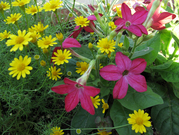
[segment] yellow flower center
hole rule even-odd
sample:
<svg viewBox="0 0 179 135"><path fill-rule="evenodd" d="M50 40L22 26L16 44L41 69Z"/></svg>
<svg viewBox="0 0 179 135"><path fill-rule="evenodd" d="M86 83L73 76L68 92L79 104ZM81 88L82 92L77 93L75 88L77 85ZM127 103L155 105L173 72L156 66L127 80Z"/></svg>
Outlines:
<svg viewBox="0 0 179 135"><path fill-rule="evenodd" d="M56 131L52 134L55 135L61 135L61 132L60 131Z"/></svg>
<svg viewBox="0 0 179 135"><path fill-rule="evenodd" d="M19 6L22 6L26 4L23 2L19 2Z"/></svg>
<svg viewBox="0 0 179 135"><path fill-rule="evenodd" d="M103 104L103 107L101 108L108 109L109 108L108 104L107 103Z"/></svg>
<svg viewBox="0 0 179 135"><path fill-rule="evenodd" d="M46 45L48 45L52 42L48 41L44 41L45 46Z"/></svg>
<svg viewBox="0 0 179 135"><path fill-rule="evenodd" d="M84 66L81 66L81 70L84 71L86 71L87 68L85 64Z"/></svg>
<svg viewBox="0 0 179 135"><path fill-rule="evenodd" d="M65 56L66 55L62 54L57 58L60 58L58 59L62 61L65 60Z"/></svg>
<svg viewBox="0 0 179 135"><path fill-rule="evenodd" d="M55 71L53 71L52 74L53 76L57 76L57 72Z"/></svg>
<svg viewBox="0 0 179 135"><path fill-rule="evenodd" d="M143 124L143 119L139 117L136 119L136 124L141 125Z"/></svg>
<svg viewBox="0 0 179 135"><path fill-rule="evenodd" d="M36 8L32 8L31 11L32 12L37 12Z"/></svg>
<svg viewBox="0 0 179 135"><path fill-rule="evenodd" d="M23 71L25 69L25 65L26 64L22 63L18 65L17 70L19 71Z"/></svg>
<svg viewBox="0 0 179 135"><path fill-rule="evenodd" d="M57 6L55 4L51 4L50 7L51 9L55 9Z"/></svg>
<svg viewBox="0 0 179 135"><path fill-rule="evenodd" d="M15 17L11 18L11 21L17 21L17 19L18 18Z"/></svg>
<svg viewBox="0 0 179 135"><path fill-rule="evenodd" d="M105 43L103 46L104 49L109 49L109 44Z"/></svg>
<svg viewBox="0 0 179 135"><path fill-rule="evenodd" d="M17 37L16 38L16 44L20 44L24 41L24 37L20 36L19 36Z"/></svg>

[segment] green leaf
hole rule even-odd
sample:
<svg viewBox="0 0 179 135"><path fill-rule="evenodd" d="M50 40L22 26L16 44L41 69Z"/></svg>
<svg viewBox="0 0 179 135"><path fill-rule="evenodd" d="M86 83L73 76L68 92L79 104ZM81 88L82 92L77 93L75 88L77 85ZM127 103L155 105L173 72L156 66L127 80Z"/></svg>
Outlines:
<svg viewBox="0 0 179 135"><path fill-rule="evenodd" d="M76 72L76 63L77 61L73 59L70 59L68 64L67 62L66 65L66 72L70 72L68 71L72 72L71 78L72 77L77 77L81 76L77 73Z"/></svg>
<svg viewBox="0 0 179 135"><path fill-rule="evenodd" d="M163 100L162 99L158 94L154 93L150 87L147 87L147 91L145 92L139 92L135 91L132 87L129 87L128 90L127 95L122 99L118 100L122 105L128 109L133 110L144 109L155 105L162 104L163 104Z"/></svg>
<svg viewBox="0 0 179 135"><path fill-rule="evenodd" d="M101 97L103 97L109 94L110 92L110 88L103 87L101 88L100 89Z"/></svg>
<svg viewBox="0 0 179 135"><path fill-rule="evenodd" d="M102 109L100 106L99 108L95 110L95 115L92 115L85 110L84 110L80 105L76 114L75 114L71 122L71 127L73 128L96 128L95 120L97 116L103 117L104 114L102 113ZM91 130L91 129L89 130L82 130L82 133L88 133L93 130ZM71 130L71 135L76 135L76 131L75 130Z"/></svg>
<svg viewBox="0 0 179 135"><path fill-rule="evenodd" d="M176 35L175 36L173 32L171 32L172 38L174 39L178 46L179 46L179 40Z"/></svg>
<svg viewBox="0 0 179 135"><path fill-rule="evenodd" d="M160 32L161 46L161 50L165 56L168 55L169 55L169 48L170 42L172 38L171 34L171 30L163 29L165 30L161 30Z"/></svg>
<svg viewBox="0 0 179 135"><path fill-rule="evenodd" d="M179 131L179 99L175 97L173 93L172 92L172 88L168 90L168 92L163 99L164 100L164 104L160 105L154 106L151 111L151 116L153 124L157 131L160 132L161 135L178 135Z"/></svg>
<svg viewBox="0 0 179 135"><path fill-rule="evenodd" d="M175 62L173 62L170 67L166 69L161 72L159 72L159 73L165 81L170 82L179 82L179 63Z"/></svg>
<svg viewBox="0 0 179 135"><path fill-rule="evenodd" d="M172 83L173 85L173 91L176 97L179 98L179 82Z"/></svg>
<svg viewBox="0 0 179 135"><path fill-rule="evenodd" d="M128 124L127 118L129 118L129 114L131 114L134 112L125 108L116 100L114 100L113 104L110 111L110 114L112 121L113 119L114 127L125 125ZM135 133L134 129L133 131L131 125L127 126L121 128L117 128L116 131L117 131L119 135L139 135L139 133Z"/></svg>
<svg viewBox="0 0 179 135"><path fill-rule="evenodd" d="M87 58L92 59L93 57L93 56L90 50L87 46L82 45L80 49L78 48L73 48L74 51L83 56Z"/></svg>
<svg viewBox="0 0 179 135"><path fill-rule="evenodd" d="M170 60L168 61L163 64L151 67L150 66L151 69L162 70L169 68L173 62L174 61Z"/></svg>
<svg viewBox="0 0 179 135"><path fill-rule="evenodd" d="M154 36L154 37L147 41L143 44L136 48L136 51L140 51L147 48L148 47L152 48L153 50L145 55L141 56L140 57L140 58L144 58L147 62L147 65L149 65L153 63L157 57L158 53L160 50L160 35L158 34Z"/></svg>
<svg viewBox="0 0 179 135"><path fill-rule="evenodd" d="M141 56L145 55L149 53L154 49L152 48L148 47L140 51L135 51L131 59L134 59Z"/></svg>

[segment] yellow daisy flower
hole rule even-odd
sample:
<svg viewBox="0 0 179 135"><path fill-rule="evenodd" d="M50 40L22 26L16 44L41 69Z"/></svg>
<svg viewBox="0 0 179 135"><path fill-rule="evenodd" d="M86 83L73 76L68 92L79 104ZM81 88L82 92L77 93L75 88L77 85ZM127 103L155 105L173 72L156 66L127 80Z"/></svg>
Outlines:
<svg viewBox="0 0 179 135"><path fill-rule="evenodd" d="M100 48L101 53L105 52L105 53L109 54L110 52L114 52L115 46L114 48L115 44L115 41L113 40L108 40L107 38L103 38L100 40L99 41L97 44L98 44L97 47Z"/></svg>
<svg viewBox="0 0 179 135"><path fill-rule="evenodd" d="M48 75L49 79L56 80L56 82L58 77L60 80L61 77L59 75L63 74L59 71L61 71L60 67L59 69L56 69L56 66L49 68L49 71L47 71L47 77Z"/></svg>
<svg viewBox="0 0 179 135"><path fill-rule="evenodd" d="M10 9L10 7L9 3L1 1L0 6L0 12L5 10Z"/></svg>
<svg viewBox="0 0 179 135"><path fill-rule="evenodd" d="M43 48L43 52L44 54L48 54L49 52L49 48Z"/></svg>
<svg viewBox="0 0 179 135"><path fill-rule="evenodd" d="M110 21L112 22L109 22L108 24L111 28L113 31L116 27L117 26L113 23L115 22Z"/></svg>
<svg viewBox="0 0 179 135"><path fill-rule="evenodd" d="M138 113L135 109L134 112L134 114L129 114L130 118L127 119L129 124L132 124L132 130L135 130L136 133L141 132L139 133L144 133L146 132L146 128L143 126L149 127L151 126L151 122L148 120L152 117L148 116L148 113L144 113L144 110L140 110L139 108Z"/></svg>
<svg viewBox="0 0 179 135"><path fill-rule="evenodd" d="M29 3L31 1L29 0L14 0L16 1L12 2L12 6L19 6L20 7L25 5Z"/></svg>
<svg viewBox="0 0 179 135"><path fill-rule="evenodd" d="M36 43L37 42L37 38L38 40L41 36L38 32L34 31L35 32L29 32L30 34L30 38L31 38L33 39L29 42Z"/></svg>
<svg viewBox="0 0 179 135"><path fill-rule="evenodd" d="M42 61L41 59L40 64L42 67L46 66L46 63L43 59Z"/></svg>
<svg viewBox="0 0 179 135"><path fill-rule="evenodd" d="M102 103L103 103L102 107L103 109L102 113L106 113L105 112L109 107L108 103L105 103L104 99L102 99Z"/></svg>
<svg viewBox="0 0 179 135"><path fill-rule="evenodd" d="M50 0L49 2L45 3L43 9L46 11L56 11L54 10L61 8L59 7L63 7L61 6L63 2L60 0Z"/></svg>
<svg viewBox="0 0 179 135"><path fill-rule="evenodd" d="M63 130L60 130L60 127L54 127L51 129L53 133L50 133L50 135L63 135L64 134Z"/></svg>
<svg viewBox="0 0 179 135"><path fill-rule="evenodd" d="M71 56L71 55L70 51L66 49L63 50L65 51L59 50L56 51L58 52L54 52L54 55L57 57L52 57L52 62L55 62L53 63L59 65L70 62L67 60L73 58L69 56Z"/></svg>
<svg viewBox="0 0 179 135"><path fill-rule="evenodd" d="M81 75L83 75L88 68L89 64L85 62L80 62L80 66L76 68L77 70L75 71Z"/></svg>
<svg viewBox="0 0 179 135"><path fill-rule="evenodd" d="M14 45L10 51L10 52L15 51L18 49L21 51L23 50L23 45L28 45L28 43L33 39L31 38L30 37L30 33L27 33L26 35L26 30L22 31L22 33L19 29L18 31L18 35L17 36L15 35L10 35L10 39L8 40L7 40L6 44L7 46L11 46Z"/></svg>
<svg viewBox="0 0 179 135"><path fill-rule="evenodd" d="M43 49L44 48L48 48L49 46L53 46L53 45L58 43L54 42L55 40L56 42L56 38L53 38L53 40L51 34L48 38L46 35L46 37L38 40L37 43L38 47L41 47Z"/></svg>
<svg viewBox="0 0 179 135"><path fill-rule="evenodd" d="M37 10L37 6L32 5L31 7L25 8L25 12L28 14L34 15L34 14L38 13L38 9L40 13L42 10L42 9L39 5Z"/></svg>
<svg viewBox="0 0 179 135"><path fill-rule="evenodd" d="M63 39L63 34L61 33L56 33L56 38L60 41L64 40Z"/></svg>
<svg viewBox="0 0 179 135"><path fill-rule="evenodd" d="M9 74L10 75L14 75L11 77L13 77L17 76L17 80L19 80L21 76L24 78L26 77L26 74L30 74L30 71L28 71L34 69L30 66L28 66L31 62L31 57L28 58L27 54L24 58L24 60L22 56L19 56L19 59L15 58L14 59L10 64L11 67L7 69L11 71Z"/></svg>
<svg viewBox="0 0 179 135"><path fill-rule="evenodd" d="M11 35L9 31L8 33L6 29L3 33L0 33L0 41L1 41L10 37L10 35Z"/></svg>
<svg viewBox="0 0 179 135"><path fill-rule="evenodd" d="M76 17L75 20L76 25L79 26L84 27L89 26L89 22L90 22L88 19L83 17L84 16L78 16L80 17Z"/></svg>
<svg viewBox="0 0 179 135"><path fill-rule="evenodd" d="M13 14L10 14L10 16L8 16L6 20L3 20L7 23L5 24L11 24L12 23L13 24L19 20L22 16L20 13L15 14L17 13Z"/></svg>
<svg viewBox="0 0 179 135"><path fill-rule="evenodd" d="M39 21L37 25L33 25L35 26L30 28L34 30L37 32L41 33L42 32L47 28L48 28L48 26L47 24L44 28L44 25L40 22Z"/></svg>
<svg viewBox="0 0 179 135"><path fill-rule="evenodd" d="M99 95L94 98L91 96L90 97L95 108L97 109L100 104L99 101L100 103Z"/></svg>
<svg viewBox="0 0 179 135"><path fill-rule="evenodd" d="M109 135L113 133L111 132L107 132L105 129L101 131L101 129L100 131L99 129L97 134L100 135Z"/></svg>
<svg viewBox="0 0 179 135"><path fill-rule="evenodd" d="M117 15L122 18L122 14L120 9L117 7L116 6Z"/></svg>

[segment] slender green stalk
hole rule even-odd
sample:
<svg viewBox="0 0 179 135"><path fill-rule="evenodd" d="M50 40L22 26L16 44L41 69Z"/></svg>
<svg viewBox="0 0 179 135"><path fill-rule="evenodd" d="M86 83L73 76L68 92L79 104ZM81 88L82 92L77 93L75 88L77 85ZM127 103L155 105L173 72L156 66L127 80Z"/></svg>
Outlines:
<svg viewBox="0 0 179 135"><path fill-rule="evenodd" d="M64 33L62 26L57 13L57 10L54 11L54 12L57 18L58 23L60 27L62 33Z"/></svg>

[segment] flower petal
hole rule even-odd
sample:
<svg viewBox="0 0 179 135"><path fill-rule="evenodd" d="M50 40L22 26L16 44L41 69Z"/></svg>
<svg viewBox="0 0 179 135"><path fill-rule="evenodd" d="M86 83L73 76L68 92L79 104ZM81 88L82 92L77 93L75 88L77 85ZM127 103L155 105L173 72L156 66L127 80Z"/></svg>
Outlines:
<svg viewBox="0 0 179 135"><path fill-rule="evenodd" d="M122 73L126 70L129 70L131 66L132 62L128 57L120 52L117 52L116 54L115 61L117 65L119 72Z"/></svg>
<svg viewBox="0 0 179 135"><path fill-rule="evenodd" d="M92 115L96 114L95 113L95 110L91 99L90 96L89 96L84 93L83 93L80 98L81 105L83 109L90 113Z"/></svg>
<svg viewBox="0 0 179 135"><path fill-rule="evenodd" d="M145 60L146 59L138 58L136 60L135 58L132 62L131 68L130 68L129 72L130 72L134 74L139 74L143 72L145 70L147 63Z"/></svg>
<svg viewBox="0 0 179 135"><path fill-rule="evenodd" d="M83 28L78 29L80 30L75 30L73 33L68 36L69 39L72 35L74 39L75 38L79 35L79 34ZM77 27L76 25L75 29ZM78 27L79 27L79 26L78 25Z"/></svg>
<svg viewBox="0 0 179 135"><path fill-rule="evenodd" d="M148 32L146 28L142 25L136 25L141 31L143 33L147 35L148 35Z"/></svg>
<svg viewBox="0 0 179 135"><path fill-rule="evenodd" d="M78 83L74 81L73 81L66 77L65 79L64 77L64 83L67 84L74 85Z"/></svg>
<svg viewBox="0 0 179 135"><path fill-rule="evenodd" d="M69 90L74 89L74 86L70 85L63 84L63 85L56 86L51 88L51 90L55 92L56 93L61 94L65 94L69 92Z"/></svg>
<svg viewBox="0 0 179 135"><path fill-rule="evenodd" d="M100 93L100 89L98 88L93 87L91 86L87 86L83 85L85 94L93 97Z"/></svg>
<svg viewBox="0 0 179 135"><path fill-rule="evenodd" d="M142 24L145 20L147 16L148 12L149 11L143 10L142 11L138 11L133 14L131 21L132 24Z"/></svg>
<svg viewBox="0 0 179 135"><path fill-rule="evenodd" d="M76 107L79 102L79 91L76 90L68 94L65 98L65 110L68 112L72 110Z"/></svg>
<svg viewBox="0 0 179 135"><path fill-rule="evenodd" d="M129 7L124 3L122 3L121 11L122 13L122 17L126 20L130 20L132 17L131 11Z"/></svg>
<svg viewBox="0 0 179 135"><path fill-rule="evenodd" d="M119 68L114 65L108 65L104 67L100 70L100 73L101 77L102 77L106 80L111 81L115 81L119 80L122 76L122 73L120 73L119 69L117 69Z"/></svg>
<svg viewBox="0 0 179 135"><path fill-rule="evenodd" d="M142 32L141 32L140 28L139 28L135 25L131 25L128 27L123 27L123 29L126 29L131 32L137 36L140 36L138 37L142 36Z"/></svg>
<svg viewBox="0 0 179 135"><path fill-rule="evenodd" d="M121 99L125 97L127 93L128 88L128 84L126 79L127 78L123 77L118 81L117 82L114 87L113 92L113 98L116 99Z"/></svg>
<svg viewBox="0 0 179 135"><path fill-rule="evenodd" d="M69 48L73 47L80 48L81 46L81 45L76 39L72 38L66 38L62 44L62 47L65 48Z"/></svg>
<svg viewBox="0 0 179 135"><path fill-rule="evenodd" d="M157 22L162 23L160 24L165 24L171 22L176 16L177 15L167 12L162 12L162 14L161 12L157 18L154 17L153 19L154 23Z"/></svg>
<svg viewBox="0 0 179 135"><path fill-rule="evenodd" d="M147 86L145 77L141 75L137 75L130 73L127 75L127 78L129 85L137 91L139 92L143 92L147 91Z"/></svg>

